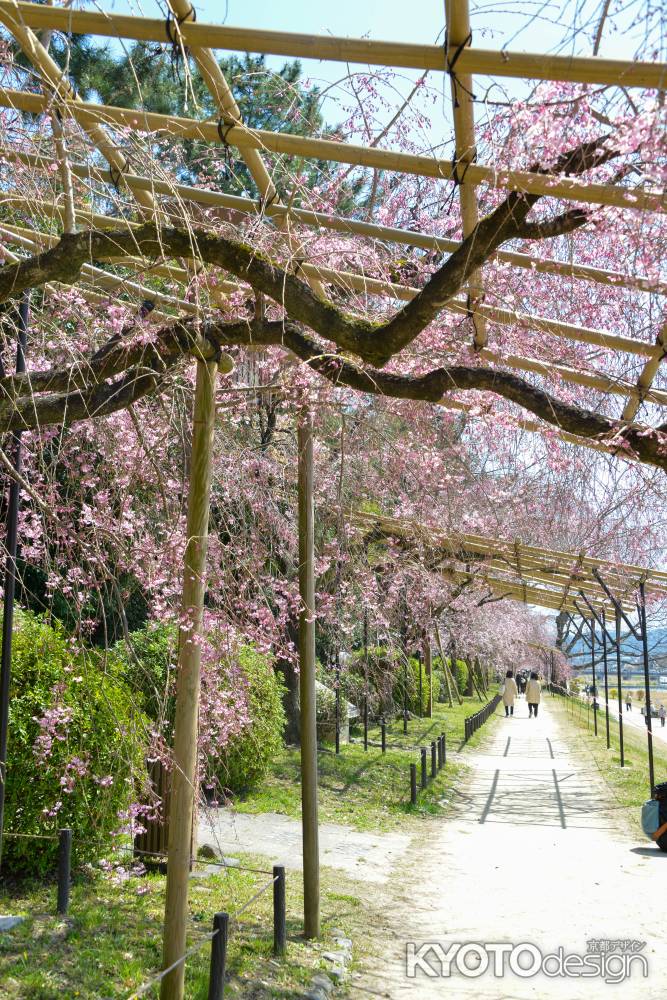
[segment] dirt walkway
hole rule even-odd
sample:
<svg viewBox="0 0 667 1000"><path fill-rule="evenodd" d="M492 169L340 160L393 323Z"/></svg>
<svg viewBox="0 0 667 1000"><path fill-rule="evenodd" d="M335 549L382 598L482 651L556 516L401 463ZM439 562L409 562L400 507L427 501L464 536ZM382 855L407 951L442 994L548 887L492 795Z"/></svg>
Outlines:
<svg viewBox="0 0 667 1000"><path fill-rule="evenodd" d="M494 725L482 750L468 755L473 768L468 781L457 797L454 817L432 827L429 843L414 843L393 874L380 924L372 928L377 958L357 982L356 996L378 995L394 998L468 997L519 998L592 998L612 996L655 1000L667 998L667 952L663 935L667 855L632 838L597 770L576 745L576 733L547 696L538 720L528 720L525 700L518 703L515 717ZM491 954L487 971L472 979L458 973L456 956L450 968L453 978L442 978L442 951L418 952L423 942L437 942L446 952L453 943L532 943L545 955L559 952L584 956L590 940L644 942L649 974L645 979L640 958L631 961L630 975L623 984L607 984L592 965L588 977L553 975L540 971L541 960L535 952L514 953L511 963L538 970L531 976L516 975L508 967L508 955L502 977L494 977L494 958ZM414 979L406 976L406 942L416 942L416 958L425 956L438 975L430 978L416 961ZM477 948L471 948L465 964L474 970L487 960ZM609 968L613 978L626 960L614 960ZM546 971L562 971L562 963L550 959ZM571 974L579 962L572 958Z"/></svg>
<svg viewBox="0 0 667 1000"><path fill-rule="evenodd" d="M211 846L219 856L234 855L240 851L265 855L274 864L284 865L287 869L300 870L302 866L302 837L301 822L276 813L251 814L237 813L229 809L209 809L202 812L198 830L198 844ZM322 823L319 828L320 861L322 866L337 869L362 882L383 885L388 881L391 871L408 849L412 838L404 834L359 832L342 824Z"/></svg>

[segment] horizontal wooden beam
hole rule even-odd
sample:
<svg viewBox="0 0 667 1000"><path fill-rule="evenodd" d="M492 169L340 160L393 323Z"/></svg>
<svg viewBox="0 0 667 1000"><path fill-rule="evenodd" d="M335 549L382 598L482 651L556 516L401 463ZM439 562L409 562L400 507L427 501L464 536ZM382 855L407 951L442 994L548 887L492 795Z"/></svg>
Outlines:
<svg viewBox="0 0 667 1000"><path fill-rule="evenodd" d="M446 71L445 53L443 46L408 44L404 43L231 27L190 21L180 24L180 34L184 45L190 48L203 47L234 51L264 53L298 58L438 71ZM457 62L457 73L493 76L660 89L667 87L667 64L590 57L560 56L467 48L460 53ZM169 43L164 20L92 11L83 11L4 0L0 0L0 6L22 23L34 28L53 28L63 32Z"/></svg>
<svg viewBox="0 0 667 1000"><path fill-rule="evenodd" d="M358 235L391 243L396 243L442 253L453 252L461 245L457 241L394 227L389 227L314 211L274 204L265 205L246 197L226 194L125 172L121 181L131 189L155 192L181 201L228 209L245 214L262 214L282 221L286 219L319 229L323 228L349 235ZM488 259L531 271L584 280L616 287L628 287L667 296L667 282L641 275L625 275L620 272L567 261L560 261L502 249ZM45 157L6 147L0 147L0 155L8 161L24 164L39 170L49 170L53 161ZM96 180L106 184L114 183L110 172L88 165L72 163L71 170L74 175L87 181Z"/></svg>
<svg viewBox="0 0 667 1000"><path fill-rule="evenodd" d="M290 156L306 157L438 179L448 182L455 182L456 165L453 161L325 139L308 138L288 133L279 133L223 123L222 132L225 143L240 150L255 149ZM588 183L573 178L471 164L466 171L466 182L504 190L517 191L579 202L643 211L667 212L667 193L600 183ZM100 123L111 124L142 133L166 134L176 139L186 139L222 144L218 123L94 103L62 101L58 105L60 112L71 114L87 131ZM3 88L0 92L0 104L33 114L45 113L50 107L50 102L40 95Z"/></svg>
<svg viewBox="0 0 667 1000"><path fill-rule="evenodd" d="M478 352L482 358L498 365L562 380L566 382L592 388L602 392L629 398L640 397L657 405L667 406L667 391L655 389L646 389L643 393L634 385L623 384L620 380L603 374L582 372L565 365L549 363L542 360L515 355L501 355L486 348Z"/></svg>
<svg viewBox="0 0 667 1000"><path fill-rule="evenodd" d="M510 560L515 558L515 539L509 540L467 532L447 532L430 525L426 525L410 520L357 511L351 514L352 522L374 524L387 530L412 535L446 547L464 548L476 552L502 556ZM652 585L667 590L667 572L644 566L601 559L576 552L546 548L520 542L522 563L528 556L547 559L554 565L561 564L568 573L578 563L589 571L593 568L597 568L603 577L611 579L635 580L637 587L643 578L648 592Z"/></svg>

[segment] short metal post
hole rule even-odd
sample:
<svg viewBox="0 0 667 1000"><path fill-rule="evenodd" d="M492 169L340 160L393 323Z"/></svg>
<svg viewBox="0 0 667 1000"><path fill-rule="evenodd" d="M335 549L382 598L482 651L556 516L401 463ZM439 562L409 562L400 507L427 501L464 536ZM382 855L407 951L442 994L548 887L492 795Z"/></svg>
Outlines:
<svg viewBox="0 0 667 1000"><path fill-rule="evenodd" d="M63 915L67 914L69 905L71 865L72 829L64 828L59 831L58 862L57 903L57 913Z"/></svg>
<svg viewBox="0 0 667 1000"><path fill-rule="evenodd" d="M439 771L442 767L442 750L441 741L439 737L436 738L437 758L437 765Z"/></svg>
<svg viewBox="0 0 667 1000"><path fill-rule="evenodd" d="M446 764L446 734L442 732L441 738L442 744L442 748L443 768Z"/></svg>
<svg viewBox="0 0 667 1000"><path fill-rule="evenodd" d="M426 788L427 782L427 748L422 746L420 750L421 764L421 787L422 789Z"/></svg>
<svg viewBox="0 0 667 1000"><path fill-rule="evenodd" d="M437 772L437 761L436 742L432 740L431 745L431 777L434 778Z"/></svg>
<svg viewBox="0 0 667 1000"><path fill-rule="evenodd" d="M386 753L386 722L383 716L380 721L381 735L381 751L383 754Z"/></svg>
<svg viewBox="0 0 667 1000"><path fill-rule="evenodd" d="M415 763L410 763L410 778L411 800L412 805L417 805L417 768Z"/></svg>
<svg viewBox="0 0 667 1000"><path fill-rule="evenodd" d="M285 870L284 866L274 866L273 871L274 880L273 885L273 906L274 940L273 954L277 956L283 955L286 950L286 899Z"/></svg>
<svg viewBox="0 0 667 1000"><path fill-rule="evenodd" d="M222 912L214 914L213 925L214 934L211 944L211 957L208 1000L221 1000L224 996L224 983L229 925L229 917L227 913Z"/></svg>

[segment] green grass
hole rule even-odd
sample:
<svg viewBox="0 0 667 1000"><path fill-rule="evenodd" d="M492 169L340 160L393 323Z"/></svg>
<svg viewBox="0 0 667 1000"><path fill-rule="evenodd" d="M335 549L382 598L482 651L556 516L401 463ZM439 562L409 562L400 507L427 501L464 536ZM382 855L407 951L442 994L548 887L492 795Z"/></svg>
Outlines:
<svg viewBox="0 0 667 1000"><path fill-rule="evenodd" d="M125 998L160 970L165 878L160 875L133 877L117 886L99 871L78 877L73 884L68 919L55 917L55 889L54 885L18 884L0 889L0 912L26 916L23 924L0 936L0 996L5 1000L31 1000ZM300 997L315 972L327 969L320 952L332 946L329 929L334 926L354 935L363 911L354 887L338 874L322 873L323 939L309 944L301 937L302 883L300 874L287 872L288 949L285 959L277 960L272 957L272 894L270 888L259 897L232 928L227 964L232 977L225 996ZM210 930L213 914L218 911L236 912L270 877L225 868L219 875L191 881L189 945L196 943ZM210 945L205 943L186 965L186 994L189 1000L207 1000ZM242 863L264 868L257 858L245 858ZM155 998L159 992L155 988L146 995Z"/></svg>
<svg viewBox="0 0 667 1000"><path fill-rule="evenodd" d="M626 725L623 729L624 741L624 768L620 767L620 748L618 734L618 719L609 715L611 749L606 749L606 735L604 707L598 712L598 737L594 735L592 714L582 702L573 699L567 702L563 698L550 699L550 705L572 726L577 729L581 742L578 749L584 749L599 770L619 806L635 832L641 831L639 808L649 797L648 762L647 741L645 732ZM654 739L654 767L656 782L667 780L667 744ZM660 720L653 720L654 726Z"/></svg>
<svg viewBox="0 0 667 1000"><path fill-rule="evenodd" d="M165 879L159 875L132 877L118 885L102 872L91 870L76 877L72 890L70 912L66 921L55 916L55 885L19 883L0 887L0 911L25 916L24 924L0 936L0 997L12 1000L126 998L160 968ZM447 812L449 792L459 782L466 765L462 754L463 718L482 706L478 699L465 699L464 706L435 705L433 719L410 720L408 736L404 736L400 719L387 727L387 755L380 754L380 728L370 728L371 747L365 753L361 742L343 746L339 758L329 749L319 753L320 789L320 820L342 822L361 830L413 829ZM272 957L272 895L269 889L244 912L231 937L227 966L232 976L225 995L250 996L254 999L300 997L316 971L328 968L321 952L331 946L331 927L340 928L354 940L357 962L368 945L368 922L380 919L386 900L382 887L362 886L339 871L321 870L323 935L319 942L306 942L301 935L303 906L301 874L287 872L288 952L282 961ZM194 944L209 931L215 911L237 912L269 878L228 868L210 877L191 881L189 944ZM299 752L287 749L276 760L264 784L234 806L249 812L277 811L296 818L300 815ZM443 732L447 734L448 764L420 795L417 808L409 805L409 763L419 761L415 748L427 744ZM187 963L186 994L189 1000L207 1000L210 945L206 943ZM240 863L254 867L271 867L267 859L242 857ZM493 718L469 742L473 749L494 724ZM146 995L157 998L157 988Z"/></svg>
<svg viewBox="0 0 667 1000"><path fill-rule="evenodd" d="M408 734L404 736L402 718L387 725L387 752L383 755L380 748L380 727L372 726L369 730L369 750L364 752L361 731L353 731L351 744L342 744L339 757L327 746L318 753L319 789L319 817L321 822L335 822L347 824L361 831L374 830L383 831L410 828L420 817L445 814L449 790L459 783L466 766L458 753L463 739L463 718L481 708L479 699L465 698L462 706L435 705L432 719L411 719L408 724ZM238 811L252 813L277 812L298 819L301 807L299 778L300 768L299 750L287 747L274 761L267 777L258 788L235 799L234 806ZM418 747L427 746L444 731L447 739L448 758L446 767L420 793L417 807L410 806L409 764L418 763L418 783L420 776ZM471 739L470 746L475 747L482 729ZM430 776L430 748L427 770Z"/></svg>

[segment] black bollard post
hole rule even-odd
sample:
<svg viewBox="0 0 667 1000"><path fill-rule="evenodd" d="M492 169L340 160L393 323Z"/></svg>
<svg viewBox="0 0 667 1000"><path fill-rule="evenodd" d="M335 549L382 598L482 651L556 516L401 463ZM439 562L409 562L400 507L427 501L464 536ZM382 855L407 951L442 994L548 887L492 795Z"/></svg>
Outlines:
<svg viewBox="0 0 667 1000"><path fill-rule="evenodd" d="M446 764L446 734L442 733L441 738L442 744L443 768Z"/></svg>
<svg viewBox="0 0 667 1000"><path fill-rule="evenodd" d="M417 805L417 769L416 764L412 763L410 765L410 778L411 800L412 805Z"/></svg>
<svg viewBox="0 0 667 1000"><path fill-rule="evenodd" d="M442 767L442 750L441 741L439 737L437 737L436 739L437 761L437 765L439 771Z"/></svg>
<svg viewBox="0 0 667 1000"><path fill-rule="evenodd" d="M421 747L420 751L421 761L421 787L422 789L426 788L427 782L427 747Z"/></svg>
<svg viewBox="0 0 667 1000"><path fill-rule="evenodd" d="M436 745L436 742L432 740L431 745L431 777L434 778L437 772Z"/></svg>
<svg viewBox="0 0 667 1000"><path fill-rule="evenodd" d="M381 733L381 751L383 754L386 753L386 722L383 716L380 721Z"/></svg>
<svg viewBox="0 0 667 1000"><path fill-rule="evenodd" d="M273 886L273 905L274 939L273 953L277 956L285 955L286 947L286 901L285 868L281 866L273 866L274 881Z"/></svg>
<svg viewBox="0 0 667 1000"><path fill-rule="evenodd" d="M59 830L58 865L57 900L57 913L63 915L67 914L69 905L71 865L72 829L67 828Z"/></svg>
<svg viewBox="0 0 667 1000"><path fill-rule="evenodd" d="M214 914L213 925L214 934L211 944L211 957L209 983L208 1000L221 1000L224 996L224 984L229 924L229 915L223 912Z"/></svg>

